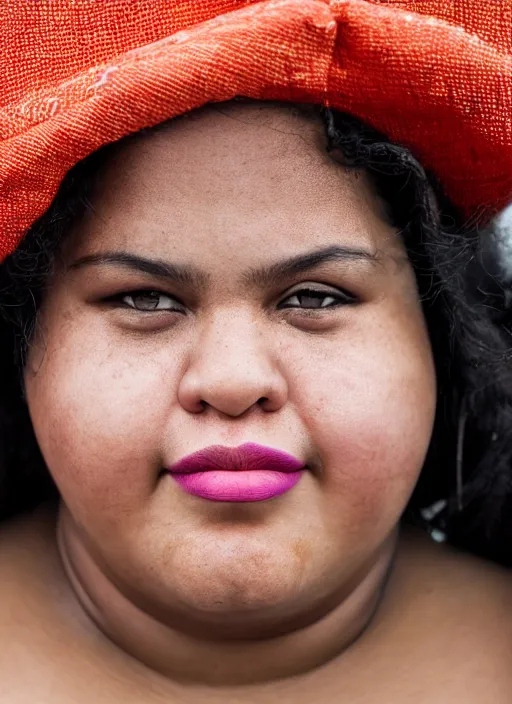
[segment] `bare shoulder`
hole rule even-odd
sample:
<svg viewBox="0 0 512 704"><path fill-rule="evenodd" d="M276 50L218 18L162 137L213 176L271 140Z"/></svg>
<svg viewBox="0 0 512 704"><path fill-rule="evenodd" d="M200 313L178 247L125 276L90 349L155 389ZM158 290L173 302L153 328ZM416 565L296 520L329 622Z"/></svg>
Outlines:
<svg viewBox="0 0 512 704"><path fill-rule="evenodd" d="M424 586L420 591L443 604L469 609L473 605L478 605L478 613L487 608L492 612L508 611L510 615L507 625L512 626L512 570L461 551L446 544L436 543L425 535L412 531L404 532L399 551L399 561L408 574L409 582L419 588L421 582ZM470 609L468 617L473 615Z"/></svg>
<svg viewBox="0 0 512 704"><path fill-rule="evenodd" d="M0 704L31 701L50 702L71 701L60 694L63 672L72 671L73 642L63 625L66 613L70 611L69 591L65 587L55 539L56 515L49 506L0 525L0 641L3 645L0 649Z"/></svg>
<svg viewBox="0 0 512 704"><path fill-rule="evenodd" d="M18 595L20 590L24 592L24 587L29 589L45 578L45 572L55 567L58 559L55 536L56 513L53 507L45 506L32 513L28 513L6 522L0 525L0 592L5 599L12 593L13 599Z"/></svg>
<svg viewBox="0 0 512 704"><path fill-rule="evenodd" d="M399 541L394 564L380 607L367 634L367 641L374 654L373 661L378 664L380 701L448 702L470 704L485 702L506 703L512 701L512 574L502 567L470 556L444 545L437 544L421 532L404 530Z"/></svg>
<svg viewBox="0 0 512 704"><path fill-rule="evenodd" d="M449 680L454 690L453 701L458 701L454 691L464 693L463 701L512 701L512 672L510 666L512 654L512 571L497 565L461 552L444 544L436 544L425 536L411 532L404 535L398 552L396 573L392 578L397 586L395 596L391 596L391 610L396 614L399 608L402 616L396 620L398 627L397 637L407 658L407 648L416 650L416 661L431 662L430 671L436 671L440 681Z"/></svg>
<svg viewBox="0 0 512 704"><path fill-rule="evenodd" d="M11 662L14 650L24 648L27 634L35 634L39 628L46 627L50 607L58 602L62 592L58 577L61 572L55 541L55 516L50 509L46 507L31 514L24 515L0 525L0 638L12 644L8 652L0 649L0 667L4 658L8 655Z"/></svg>

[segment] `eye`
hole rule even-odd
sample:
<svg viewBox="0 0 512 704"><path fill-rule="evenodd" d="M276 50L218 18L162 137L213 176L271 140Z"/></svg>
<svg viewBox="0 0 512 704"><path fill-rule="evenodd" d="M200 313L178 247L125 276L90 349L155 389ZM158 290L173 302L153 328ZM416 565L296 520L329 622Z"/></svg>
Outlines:
<svg viewBox="0 0 512 704"><path fill-rule="evenodd" d="M141 290L120 294L113 299L122 303L127 307L137 311L145 312L164 311L178 312L183 313L185 308L178 300L169 295L157 290Z"/></svg>
<svg viewBox="0 0 512 704"><path fill-rule="evenodd" d="M336 292L311 289L308 288L297 291L280 303L280 308L290 309L291 308L307 310L314 310L330 308L342 305L350 304L355 302L355 298L341 291Z"/></svg>

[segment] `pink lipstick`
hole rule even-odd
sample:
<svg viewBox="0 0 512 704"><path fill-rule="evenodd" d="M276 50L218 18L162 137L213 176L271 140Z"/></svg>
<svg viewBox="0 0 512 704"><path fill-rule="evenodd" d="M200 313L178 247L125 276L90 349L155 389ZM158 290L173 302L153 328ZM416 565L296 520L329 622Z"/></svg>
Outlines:
<svg viewBox="0 0 512 704"><path fill-rule="evenodd" d="M247 443L236 448L213 446L196 452L184 458L168 468L169 475L188 493L212 501L237 502L254 502L267 500L279 496L292 489L299 481L305 469L303 462L284 452L252 443Z"/></svg>

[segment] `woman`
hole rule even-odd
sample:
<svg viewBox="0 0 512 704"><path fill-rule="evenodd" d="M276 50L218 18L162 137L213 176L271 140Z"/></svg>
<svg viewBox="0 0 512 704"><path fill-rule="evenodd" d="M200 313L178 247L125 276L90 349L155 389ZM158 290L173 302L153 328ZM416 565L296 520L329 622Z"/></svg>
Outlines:
<svg viewBox="0 0 512 704"><path fill-rule="evenodd" d="M506 563L506 509L510 442L506 435L512 392L505 327L506 295L495 279L501 263L494 248L480 255L474 231L462 233L457 214L411 154L350 117L336 111L242 100L194 111L97 151L69 171L51 206L2 265L5 510L14 515L3 526L0 550L1 632L5 647L0 664L6 701L289 702L509 701L510 583L506 569L433 542L419 524L436 518L450 539Z"/></svg>

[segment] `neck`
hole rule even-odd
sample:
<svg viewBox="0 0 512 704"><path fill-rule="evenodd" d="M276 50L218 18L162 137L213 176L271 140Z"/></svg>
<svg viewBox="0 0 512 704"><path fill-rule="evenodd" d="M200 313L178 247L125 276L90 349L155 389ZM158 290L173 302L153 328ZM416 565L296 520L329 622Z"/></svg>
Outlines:
<svg viewBox="0 0 512 704"><path fill-rule="evenodd" d="M267 682L299 675L332 661L360 637L370 622L378 606L391 564L396 542L396 533L389 537L348 585L344 585L343 592L332 596L318 613L305 615L303 627L289 628L283 625L264 635L248 633L246 638L201 636L197 630L170 626L150 615L121 592L94 558L67 510L62 508L58 522L58 547L67 577L75 596L78 608L86 614L96 628L123 652L137 660L149 669L174 681L221 687L230 687Z"/></svg>

